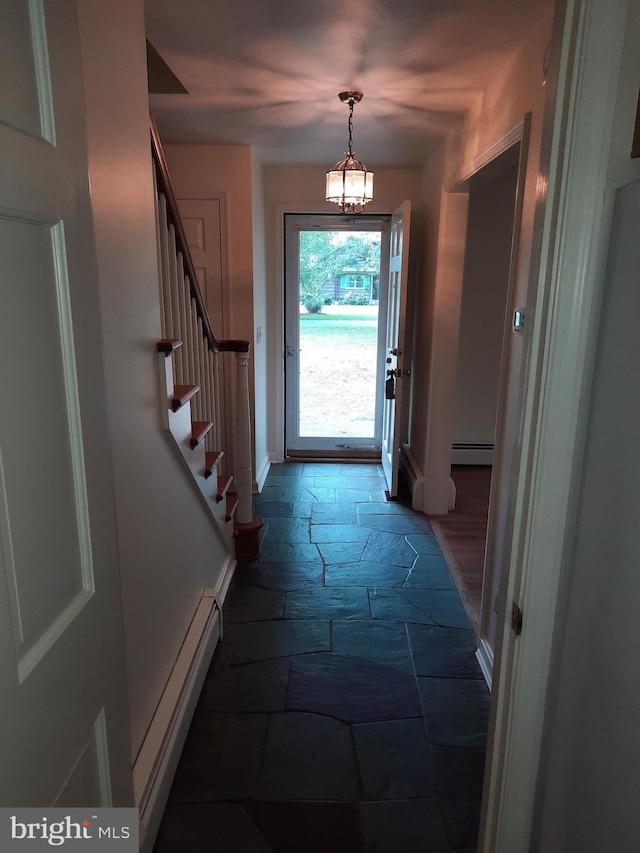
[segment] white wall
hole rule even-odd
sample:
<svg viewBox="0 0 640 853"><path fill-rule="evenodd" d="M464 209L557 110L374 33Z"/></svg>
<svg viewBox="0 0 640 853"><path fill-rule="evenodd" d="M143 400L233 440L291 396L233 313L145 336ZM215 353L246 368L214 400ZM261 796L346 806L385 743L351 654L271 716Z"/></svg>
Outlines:
<svg viewBox="0 0 640 853"><path fill-rule="evenodd" d="M266 284L268 340L268 396L269 426L268 443L271 460L281 460L284 448L283 429L284 394L283 355L284 330L283 325L283 238L282 221L284 212L325 213L337 213L337 207L324 201L326 164L321 166L281 165L265 165L263 171L267 279ZM391 213L405 200L410 200L414 209L418 208L420 172L416 168L393 169L375 168L374 199L366 208L367 213Z"/></svg>
<svg viewBox="0 0 640 853"><path fill-rule="evenodd" d="M531 122L522 218L522 238L520 242L514 300L524 306L531 273L531 244L536 210L542 199L538 186L541 136L545 95L542 73L544 53L551 31L550 13L530 35L477 101L467 117L462 132L457 131L428 158L423 171L421 205L425 212L423 240L424 253L424 273L417 312L417 325L427 333L417 339L415 393L410 439L413 452L425 475L425 513L443 514L448 511L449 477L461 295L462 263L466 225L465 203L458 194L444 192L443 187L452 185L461 173L471 173L474 164L507 131L529 113Z"/></svg>
<svg viewBox="0 0 640 853"><path fill-rule="evenodd" d="M155 345L160 336L160 325L152 175L150 156L143 0L115 0L107 5L97 0L82 0L80 19L86 82L89 165L103 320L106 373L114 473L132 733L131 756L136 756L204 587L216 585L225 553L216 533L161 428L159 380Z"/></svg>
<svg viewBox="0 0 640 853"><path fill-rule="evenodd" d="M453 443L475 443L492 445L494 441L507 291L508 287L518 165L512 166L488 179L483 179L482 172L470 182L467 236L461 306L453 430Z"/></svg>

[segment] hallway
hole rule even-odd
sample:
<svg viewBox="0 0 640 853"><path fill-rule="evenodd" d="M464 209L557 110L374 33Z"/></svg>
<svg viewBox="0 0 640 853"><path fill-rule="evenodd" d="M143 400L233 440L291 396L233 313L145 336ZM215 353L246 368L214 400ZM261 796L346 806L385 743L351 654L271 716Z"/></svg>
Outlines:
<svg viewBox="0 0 640 853"><path fill-rule="evenodd" d="M224 606L224 634L208 673L173 786L155 849L156 853L182 850L227 853L355 853L359 851L403 853L471 851L475 848L488 717L488 692L476 662L474 635L427 518L400 504L385 502L383 474L379 465L295 463L273 465L255 511L265 519L261 560L238 566Z"/></svg>

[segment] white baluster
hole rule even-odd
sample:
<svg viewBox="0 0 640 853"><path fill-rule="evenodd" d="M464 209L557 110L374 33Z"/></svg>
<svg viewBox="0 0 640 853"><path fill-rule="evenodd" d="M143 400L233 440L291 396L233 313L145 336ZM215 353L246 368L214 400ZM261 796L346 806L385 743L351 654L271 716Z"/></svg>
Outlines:
<svg viewBox="0 0 640 853"><path fill-rule="evenodd" d="M160 193L159 202L159 220L161 269L162 300L164 308L165 324L164 335L169 338L179 338L173 314L170 277L169 242L169 233L167 221L167 204L165 195Z"/></svg>
<svg viewBox="0 0 640 853"><path fill-rule="evenodd" d="M207 343L201 318L198 316L198 321L199 345L198 349L201 393L201 402L203 415L202 420L211 421L211 409L208 398L207 368L206 355ZM205 440L205 445L206 449L212 449L211 440L211 430Z"/></svg>
<svg viewBox="0 0 640 853"><path fill-rule="evenodd" d="M175 232L174 226L169 224L169 283L172 309L174 336L184 341L184 327L180 307L180 298L178 284L178 265ZM176 384L185 384L187 380L185 376L183 345L174 355L174 369Z"/></svg>
<svg viewBox="0 0 640 853"><path fill-rule="evenodd" d="M158 267L159 301L161 320L161 327L162 337L165 338L171 337L168 331L167 319L165 314L162 255L161 227L157 183L155 169L153 174L154 184L154 204L156 235L157 263Z"/></svg>
<svg viewBox="0 0 640 853"><path fill-rule="evenodd" d="M211 409L211 419L214 425L211 431L212 437L212 449L218 450L222 449L220 433L219 398L218 391L218 368L219 362L217 354L211 350L208 350L207 358L208 360L208 375L209 394Z"/></svg>
<svg viewBox="0 0 640 853"><path fill-rule="evenodd" d="M202 326L197 311L195 300L191 300L191 323L193 338L193 352L192 352L194 368L194 373L197 383L200 387L201 391L198 395L199 401L199 406L198 410L200 420L207 421L208 417L206 413L206 406L202 392L204 381L204 377L201 365L200 352L202 345Z"/></svg>
<svg viewBox="0 0 640 853"><path fill-rule="evenodd" d="M235 479L239 503L236 515L237 522L241 524L248 524L253 519L252 504L251 431L249 401L248 367L249 353L236 353L237 385L235 440Z"/></svg>

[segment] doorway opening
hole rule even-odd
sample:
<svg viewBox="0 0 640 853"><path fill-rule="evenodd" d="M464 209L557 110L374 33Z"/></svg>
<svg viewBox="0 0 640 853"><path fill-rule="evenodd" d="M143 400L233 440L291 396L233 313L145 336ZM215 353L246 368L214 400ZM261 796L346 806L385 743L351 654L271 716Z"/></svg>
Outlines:
<svg viewBox="0 0 640 853"><path fill-rule="evenodd" d="M522 326L514 327L514 312L525 308L517 303L516 273L526 157L526 124L522 126L518 139L460 183L454 191L466 193L468 198L452 435L451 476L456 492L456 511L431 522L449 552L463 600L478 637L478 659L487 682L491 687L497 624L497 604L504 578L503 569L511 519L512 455L516 445L519 420L519 388L524 342Z"/></svg>
<svg viewBox="0 0 640 853"><path fill-rule="evenodd" d="M388 272L388 216L285 215L285 453L290 457L347 458L380 458L385 326L379 319L386 316Z"/></svg>

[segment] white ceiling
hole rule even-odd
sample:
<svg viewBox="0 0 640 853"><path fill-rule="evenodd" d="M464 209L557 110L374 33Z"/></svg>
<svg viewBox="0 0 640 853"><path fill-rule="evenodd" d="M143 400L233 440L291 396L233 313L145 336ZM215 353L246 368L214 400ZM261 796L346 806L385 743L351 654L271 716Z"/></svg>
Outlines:
<svg viewBox="0 0 640 853"><path fill-rule="evenodd" d="M455 123L550 7L550 0L285 0L146 0L147 36L190 94L151 95L152 109L164 142L246 144L256 146L262 162L322 163L328 166L341 159L346 149L348 108L338 101L337 92L358 88L365 96L354 112L354 147L356 155L374 170L377 165L420 165L431 145Z"/></svg>

